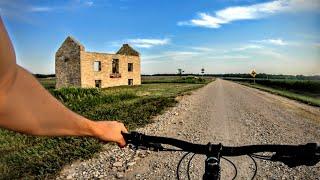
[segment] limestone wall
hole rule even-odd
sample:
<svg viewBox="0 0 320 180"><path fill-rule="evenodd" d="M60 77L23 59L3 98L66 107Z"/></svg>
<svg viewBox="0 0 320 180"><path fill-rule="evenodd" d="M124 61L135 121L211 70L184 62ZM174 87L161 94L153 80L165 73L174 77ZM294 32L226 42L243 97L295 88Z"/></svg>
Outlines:
<svg viewBox="0 0 320 180"><path fill-rule="evenodd" d="M80 51L83 50L84 52L84 47L78 44L72 39L68 37L56 53L55 58L55 64L56 84L56 88L68 87L72 86L76 87L80 87L81 86L80 65Z"/></svg>
<svg viewBox="0 0 320 180"><path fill-rule="evenodd" d="M101 80L102 82L101 87L104 88L108 87L124 85L128 85L128 79L133 79L133 85L141 85L141 71L140 58L137 56L129 56L114 54L100 53L90 52L80 51L81 79L81 87L87 88L91 87L95 87L95 80ZM121 76L120 78L111 78L109 74L112 74L112 59L119 59L119 72ZM95 61L101 61L101 71L95 73L93 65ZM128 72L128 63L133 63L133 72Z"/></svg>

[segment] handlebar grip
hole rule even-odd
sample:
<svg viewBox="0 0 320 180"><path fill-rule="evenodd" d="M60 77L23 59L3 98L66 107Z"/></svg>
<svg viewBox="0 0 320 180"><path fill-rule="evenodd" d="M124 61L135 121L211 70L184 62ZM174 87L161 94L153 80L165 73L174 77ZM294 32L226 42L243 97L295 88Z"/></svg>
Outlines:
<svg viewBox="0 0 320 180"><path fill-rule="evenodd" d="M143 142L143 136L145 135L137 132L132 131L134 132L127 133L121 132L121 133L123 136L127 144L129 143L138 142Z"/></svg>
<svg viewBox="0 0 320 180"><path fill-rule="evenodd" d="M141 133L135 132L131 132L129 133L122 133L123 136L127 144L129 144L129 148L131 144L132 145L134 145L130 147L132 148L143 149L148 149L154 151L160 151L164 149L164 147L160 144L162 143L154 143L146 141L145 142L146 137L147 136Z"/></svg>
<svg viewBox="0 0 320 180"><path fill-rule="evenodd" d="M162 144L172 145L185 151L189 151L192 152L199 154L206 154L207 150L207 145L196 144L189 142L180 140L173 138L164 137L158 136L152 136L133 131L129 132L131 133L122 133L127 144L131 144L135 146L154 147L156 144L156 149L162 149L158 147Z"/></svg>
<svg viewBox="0 0 320 180"><path fill-rule="evenodd" d="M307 144L298 146L298 148L296 150L292 151L284 152L286 151L280 152L278 152L272 156L271 160L277 161L281 161L282 162L290 167L293 167L302 165L313 166L317 164L320 160L320 147L315 143L309 143Z"/></svg>
<svg viewBox="0 0 320 180"><path fill-rule="evenodd" d="M121 133L123 137L126 142L127 145L132 139L131 135L132 134L128 133L121 132Z"/></svg>
<svg viewBox="0 0 320 180"><path fill-rule="evenodd" d="M121 132L122 135L126 142L127 140L128 138L129 140L130 134L128 133Z"/></svg>

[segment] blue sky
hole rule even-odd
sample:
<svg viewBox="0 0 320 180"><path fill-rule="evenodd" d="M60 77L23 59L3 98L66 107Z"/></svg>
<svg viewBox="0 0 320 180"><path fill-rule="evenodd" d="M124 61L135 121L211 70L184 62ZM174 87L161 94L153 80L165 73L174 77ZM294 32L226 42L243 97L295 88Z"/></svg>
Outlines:
<svg viewBox="0 0 320 180"><path fill-rule="evenodd" d="M73 36L83 44L88 51L109 52L114 52L118 50L122 43L129 43L141 53L142 67L142 73L146 74L163 73L176 73L178 68L182 68L188 73L199 73L204 66L206 73L245 73L255 68L258 73L293 74L300 74L311 75L320 74L320 0L275 0L271 1L247 0L130 0L0 0L0 13L6 25L15 47L19 64L34 73L54 73L54 54L65 38L69 35Z"/></svg>

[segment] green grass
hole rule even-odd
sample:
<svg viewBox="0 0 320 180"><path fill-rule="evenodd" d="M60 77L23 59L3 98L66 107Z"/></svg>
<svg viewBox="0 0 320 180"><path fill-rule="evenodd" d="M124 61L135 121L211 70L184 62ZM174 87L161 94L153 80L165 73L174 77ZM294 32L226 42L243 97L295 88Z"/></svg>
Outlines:
<svg viewBox="0 0 320 180"><path fill-rule="evenodd" d="M47 81L41 81L50 91L55 97L72 110L84 116L94 120L121 120L131 130L145 125L152 122L152 117L164 111L168 107L176 105L175 97L179 95L183 95L193 90L204 86L204 84L172 83L158 84L144 84L140 86L126 86L103 89L83 89L71 88L56 90L52 90L52 79ZM63 166L79 159L88 159L101 150L103 143L93 138L61 137L54 138L29 136L2 129L0 129L0 179L20 179L22 178L31 179L54 178L57 172L59 172Z"/></svg>
<svg viewBox="0 0 320 180"><path fill-rule="evenodd" d="M47 89L54 89L55 87L55 78L53 77L51 78L38 78L39 82Z"/></svg>
<svg viewBox="0 0 320 180"><path fill-rule="evenodd" d="M183 77L175 76L143 76L142 78L142 82L143 84L156 83L183 83L200 84L205 84L210 82L214 80L214 78L210 77L203 77L205 78L194 76L181 76Z"/></svg>
<svg viewBox="0 0 320 180"><path fill-rule="evenodd" d="M253 78L239 78L229 77L231 78L226 77L224 79L233 81L268 92L286 97L292 99L311 105L316 106L320 106L320 81L318 80L308 80L286 79L257 79L255 80L255 84L253 84Z"/></svg>
<svg viewBox="0 0 320 180"><path fill-rule="evenodd" d="M268 92L272 93L273 94L279 95L295 100L311 105L320 107L320 98L311 96L310 95L301 93L301 91L298 93L283 89L279 89L268 87L264 85L256 84L252 84L244 82L240 82L240 84L242 84L251 87Z"/></svg>
<svg viewBox="0 0 320 180"><path fill-rule="evenodd" d="M316 98L320 98L320 81L318 80L302 80L282 79L257 79L255 80L256 84L257 84L276 89L292 92L298 94L303 94L303 95L312 97ZM230 80L239 82L252 83L253 83L253 78L225 78L223 79Z"/></svg>

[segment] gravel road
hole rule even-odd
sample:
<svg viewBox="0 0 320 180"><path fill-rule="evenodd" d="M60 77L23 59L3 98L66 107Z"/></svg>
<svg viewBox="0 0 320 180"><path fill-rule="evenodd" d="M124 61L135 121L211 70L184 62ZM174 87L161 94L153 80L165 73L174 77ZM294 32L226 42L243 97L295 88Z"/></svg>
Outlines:
<svg viewBox="0 0 320 180"><path fill-rule="evenodd" d="M272 143L287 144L302 144L310 142L320 142L320 108L313 107L284 98L224 80L217 79L216 81L194 92L189 96L180 97L178 105L163 114L156 117L154 123L138 130L147 134L173 137L197 143L221 143L225 145L239 145ZM83 179L91 178L112 179L176 179L176 166L182 155L181 153L139 151L135 153L126 148L121 150L113 146L106 145L104 150L94 158L83 162L76 162L62 171L57 179L70 179L74 178ZM257 159L258 169L256 179L320 179L320 163L313 167L297 167L291 169L280 163L272 163ZM250 179L253 174L254 165L250 158L244 157L230 158L238 168L238 179ZM196 154L191 165L191 179L201 179L203 173L204 157ZM222 179L232 179L234 172L231 165L222 160ZM186 160L180 171L182 178L186 179ZM129 166L127 170L123 171L125 165Z"/></svg>

